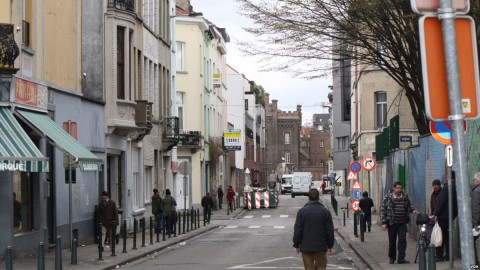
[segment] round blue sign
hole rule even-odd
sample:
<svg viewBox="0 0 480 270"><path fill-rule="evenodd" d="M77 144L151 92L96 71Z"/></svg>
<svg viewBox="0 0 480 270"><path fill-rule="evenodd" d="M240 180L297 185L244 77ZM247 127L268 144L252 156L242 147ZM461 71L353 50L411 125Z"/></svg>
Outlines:
<svg viewBox="0 0 480 270"><path fill-rule="evenodd" d="M362 166L359 162L355 161L351 163L350 166L350 171L354 172L355 173L361 172L360 171L362 167Z"/></svg>

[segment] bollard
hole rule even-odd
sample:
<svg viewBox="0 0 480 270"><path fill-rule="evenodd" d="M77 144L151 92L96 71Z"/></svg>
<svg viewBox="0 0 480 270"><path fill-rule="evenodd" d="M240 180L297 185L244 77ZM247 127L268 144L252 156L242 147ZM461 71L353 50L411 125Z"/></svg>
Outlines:
<svg viewBox="0 0 480 270"><path fill-rule="evenodd" d="M346 213L344 208L343 211L343 226L346 226Z"/></svg>
<svg viewBox="0 0 480 270"><path fill-rule="evenodd" d="M366 230L364 214L365 213L361 212L359 213L360 217L360 236L361 242L364 242L364 234Z"/></svg>
<svg viewBox="0 0 480 270"><path fill-rule="evenodd" d="M191 230L189 228L190 224L190 211L186 211L187 213L187 223L186 221L187 225L187 233Z"/></svg>
<svg viewBox="0 0 480 270"><path fill-rule="evenodd" d="M191 217L191 224L190 224L192 232L195 229L194 226L196 224L195 221L195 216L194 212L193 207L190 209Z"/></svg>
<svg viewBox="0 0 480 270"><path fill-rule="evenodd" d="M77 265L77 239L74 238L72 241L71 256L71 264L73 265Z"/></svg>
<svg viewBox="0 0 480 270"><path fill-rule="evenodd" d="M111 230L111 237L110 235L111 243L111 256L116 256L115 250L116 242L116 225L115 221L112 221Z"/></svg>
<svg viewBox="0 0 480 270"><path fill-rule="evenodd" d="M133 239L133 248L131 249L135 250L137 249L136 244L137 230L138 222L136 218L134 218L134 224Z"/></svg>
<svg viewBox="0 0 480 270"><path fill-rule="evenodd" d="M146 246L145 243L145 217L142 217L141 221L142 237L142 243L141 247L145 247Z"/></svg>
<svg viewBox="0 0 480 270"><path fill-rule="evenodd" d="M348 201L346 206L347 212L347 218L349 218L349 205Z"/></svg>
<svg viewBox="0 0 480 270"><path fill-rule="evenodd" d="M431 270L436 270L436 257L435 259L436 250L435 246L431 243L428 248L428 269Z"/></svg>
<svg viewBox="0 0 480 270"><path fill-rule="evenodd" d="M178 226L178 233L176 234L181 235L181 212L179 211L177 212L178 222L177 220Z"/></svg>
<svg viewBox="0 0 480 270"><path fill-rule="evenodd" d="M44 247L44 243L42 242L40 242L38 246L37 259L37 270L45 270L45 260Z"/></svg>
<svg viewBox="0 0 480 270"><path fill-rule="evenodd" d="M166 241L166 227L167 229L166 224L167 224L166 221L166 216L164 216L163 219L163 227L162 234L163 236L162 241Z"/></svg>
<svg viewBox="0 0 480 270"><path fill-rule="evenodd" d="M358 221L357 223L357 216L355 211L353 214L353 222L354 236L357 237L358 237L357 225Z"/></svg>
<svg viewBox="0 0 480 270"><path fill-rule="evenodd" d="M101 223L99 223L97 233L98 249L99 255L98 260L103 261L103 249L102 242L103 244L102 237L102 232Z"/></svg>
<svg viewBox="0 0 480 270"><path fill-rule="evenodd" d="M5 254L5 260L6 270L13 270L13 263L12 248L11 246L7 246Z"/></svg>
<svg viewBox="0 0 480 270"><path fill-rule="evenodd" d="M128 221L124 220L123 223L122 233L123 239L123 249L122 253L127 253L127 227L126 222Z"/></svg>
<svg viewBox="0 0 480 270"><path fill-rule="evenodd" d="M185 234L185 227L186 223L185 225L186 221L186 214L184 210L183 215L183 234Z"/></svg>
<svg viewBox="0 0 480 270"><path fill-rule="evenodd" d="M61 249L61 239L60 235L57 235L56 241L55 252L55 270L62 270L62 266Z"/></svg>
<svg viewBox="0 0 480 270"><path fill-rule="evenodd" d="M197 210L197 228L200 228L200 212L198 207Z"/></svg>
<svg viewBox="0 0 480 270"><path fill-rule="evenodd" d="M150 243L148 244L153 245L153 218L154 217L150 216Z"/></svg>
<svg viewBox="0 0 480 270"><path fill-rule="evenodd" d="M419 257L419 270L426 270L426 266L425 249L425 244L423 240L421 238L419 241L419 247L418 251Z"/></svg>

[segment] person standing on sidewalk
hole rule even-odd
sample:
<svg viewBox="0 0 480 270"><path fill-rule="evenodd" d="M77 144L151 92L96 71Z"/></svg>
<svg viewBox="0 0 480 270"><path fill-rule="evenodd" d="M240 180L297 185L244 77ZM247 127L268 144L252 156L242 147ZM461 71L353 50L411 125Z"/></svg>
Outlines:
<svg viewBox="0 0 480 270"><path fill-rule="evenodd" d="M449 202L448 191L449 186L446 182L443 188L442 188L438 199L435 208L434 217L435 215L435 222L439 222L438 223L442 231L442 246L436 248L436 261L439 262L446 260L449 261L449 211L448 206ZM457 199L455 183L455 179L452 178L452 184L451 182L452 190L452 221L456 218L458 213L457 204ZM443 255L445 249L445 258Z"/></svg>
<svg viewBox="0 0 480 270"><path fill-rule="evenodd" d="M158 192L158 189L154 188L153 191L153 195L151 199L152 203L152 212L155 218L155 233L160 233L161 229L163 229L163 216L162 203L162 199Z"/></svg>
<svg viewBox="0 0 480 270"><path fill-rule="evenodd" d="M416 215L418 213L411 205L409 197L402 192L402 184L396 181L393 185L393 192L387 194L384 198L381 207L382 211L381 215L382 219L382 229L385 231L388 227L389 247L388 255L390 260L389 263L392 265L397 257L397 236L398 238L398 256L397 263L402 264L411 263L405 259L405 254L407 243L406 239L407 225L409 221L409 214L412 213Z"/></svg>
<svg viewBox="0 0 480 270"><path fill-rule="evenodd" d="M167 234L173 232L173 228L174 224L176 221L176 208L177 204L175 200L171 195L171 191L168 189L166 189L164 198L162 201L162 208L164 212L164 216L165 216Z"/></svg>
<svg viewBox="0 0 480 270"><path fill-rule="evenodd" d="M233 186L229 186L227 192L226 199L227 197L228 206L231 212L232 210L233 212L233 204L235 193L235 192L232 187Z"/></svg>
<svg viewBox="0 0 480 270"><path fill-rule="evenodd" d="M222 185L220 185L217 190L217 195L219 203L219 209L222 209L223 198L224 194L223 190Z"/></svg>
<svg viewBox="0 0 480 270"><path fill-rule="evenodd" d="M471 193L471 201L472 221L473 227L476 231L480 231L480 172L477 172L474 176L473 185ZM475 265L479 265L478 251L477 249L476 240L477 240L479 236L475 236L474 239L474 243Z"/></svg>
<svg viewBox="0 0 480 270"><path fill-rule="evenodd" d="M327 254L332 255L334 251L333 249L334 243L334 230L332 217L330 211L323 205L319 201L319 191L316 189L310 189L308 195L309 201L297 213L296 219L294 227L293 244L294 249L297 253L301 252L305 270L322 270L326 269L327 263Z"/></svg>
<svg viewBox="0 0 480 270"><path fill-rule="evenodd" d="M208 191L205 196L202 199L201 204L204 210L204 226L207 222L208 224L210 223L211 213L211 209L213 206L213 200L210 196L210 194Z"/></svg>
<svg viewBox="0 0 480 270"><path fill-rule="evenodd" d="M112 230L115 230L119 222L118 215L118 211L116 205L114 201L110 199L109 193L107 191L103 191L101 195L102 195L102 199L99 203L98 212L99 221L105 229L105 237L104 244L109 245L111 240L111 236Z"/></svg>
<svg viewBox="0 0 480 270"><path fill-rule="evenodd" d="M435 211L435 207L436 205L442 189L440 180L436 179L432 182L432 188L433 190L431 195L430 202L431 215L434 215Z"/></svg>
<svg viewBox="0 0 480 270"><path fill-rule="evenodd" d="M363 211L366 223L367 223L368 232L371 232L371 209L374 205L373 201L372 199L368 197L368 192L366 191L365 190L362 194L363 198L360 200L359 205L360 209Z"/></svg>

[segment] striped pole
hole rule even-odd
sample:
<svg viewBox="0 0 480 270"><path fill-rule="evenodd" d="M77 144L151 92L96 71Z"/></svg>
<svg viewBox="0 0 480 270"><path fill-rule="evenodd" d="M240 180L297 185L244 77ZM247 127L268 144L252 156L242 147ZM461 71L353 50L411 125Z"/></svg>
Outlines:
<svg viewBox="0 0 480 270"><path fill-rule="evenodd" d="M255 206L258 210L260 207L260 192L255 192Z"/></svg>
<svg viewBox="0 0 480 270"><path fill-rule="evenodd" d="M274 196L275 202L275 206L278 206L278 193L275 193Z"/></svg>
<svg viewBox="0 0 480 270"><path fill-rule="evenodd" d="M264 194L264 206L265 208L269 208L269 198L270 192L268 191L267 190Z"/></svg>
<svg viewBox="0 0 480 270"><path fill-rule="evenodd" d="M248 205L248 209L251 209L252 207L251 198L251 194L249 191L247 195L248 199L247 203Z"/></svg>

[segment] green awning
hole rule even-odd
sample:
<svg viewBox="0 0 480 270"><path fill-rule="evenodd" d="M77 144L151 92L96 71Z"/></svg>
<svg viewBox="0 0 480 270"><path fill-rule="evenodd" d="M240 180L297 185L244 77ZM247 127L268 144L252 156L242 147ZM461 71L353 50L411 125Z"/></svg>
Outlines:
<svg viewBox="0 0 480 270"><path fill-rule="evenodd" d="M13 171L36 172L48 172L49 167L48 158L44 157L8 109L4 107L0 107L0 171Z"/></svg>
<svg viewBox="0 0 480 270"><path fill-rule="evenodd" d="M79 165L81 171L101 171L102 160L95 155L79 142L64 130L61 126L56 123L45 114L18 109L17 112L46 136L55 143L55 145L71 155Z"/></svg>

